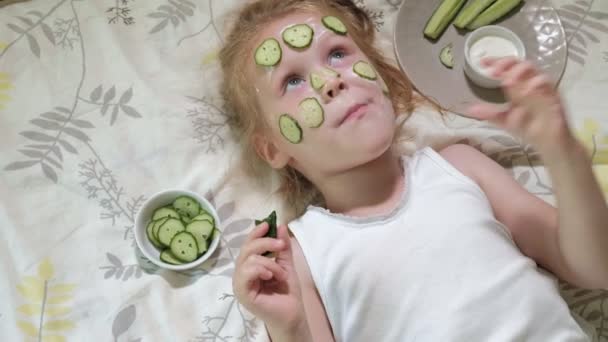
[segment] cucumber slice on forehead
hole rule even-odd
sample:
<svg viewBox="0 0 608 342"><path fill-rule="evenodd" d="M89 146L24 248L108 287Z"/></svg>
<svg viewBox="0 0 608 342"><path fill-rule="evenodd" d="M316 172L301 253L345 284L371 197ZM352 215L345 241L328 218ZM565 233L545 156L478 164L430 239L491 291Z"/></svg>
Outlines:
<svg viewBox="0 0 608 342"><path fill-rule="evenodd" d="M282 114L279 119L279 126L281 134L290 142L294 144L300 143L302 139L302 131L297 121L293 118L287 114Z"/></svg>
<svg viewBox="0 0 608 342"><path fill-rule="evenodd" d="M298 24L289 27L284 30L282 34L283 41L289 46L295 48L304 48L308 47L311 43L314 35L314 32L312 28L306 24Z"/></svg>
<svg viewBox="0 0 608 342"><path fill-rule="evenodd" d="M282 51L278 41L273 38L268 38L256 49L255 56L255 61L258 65L265 66L273 66L279 63L282 55Z"/></svg>
<svg viewBox="0 0 608 342"><path fill-rule="evenodd" d="M173 237L170 242L170 249L172 254L178 259L184 262L191 262L197 259L198 255L198 248L196 240L192 234L188 232L180 232Z"/></svg>
<svg viewBox="0 0 608 342"><path fill-rule="evenodd" d="M375 71L370 64L364 61L358 61L358 62L354 64L353 69L354 72L358 75L364 78L371 80L375 80L377 79L377 75Z"/></svg>
<svg viewBox="0 0 608 342"><path fill-rule="evenodd" d="M304 117L304 121L308 127L312 128L316 128L320 126L324 121L324 111L320 104L316 98L305 98L299 105L299 110L302 117Z"/></svg>
<svg viewBox="0 0 608 342"><path fill-rule="evenodd" d="M334 16L326 16L321 19L324 25L324 26L336 33L341 35L345 35L347 33L347 29L344 23L338 18Z"/></svg>

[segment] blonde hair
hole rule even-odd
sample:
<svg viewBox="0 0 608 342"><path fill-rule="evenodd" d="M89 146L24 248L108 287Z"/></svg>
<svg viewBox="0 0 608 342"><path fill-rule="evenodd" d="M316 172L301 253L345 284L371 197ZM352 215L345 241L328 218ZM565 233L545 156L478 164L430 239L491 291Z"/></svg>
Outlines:
<svg viewBox="0 0 608 342"><path fill-rule="evenodd" d="M270 167L261 158L255 150L253 139L255 133L263 132L269 127L261 110L257 96L245 71L252 60L244 56L249 56L261 28L274 20L297 11L306 11L336 16L345 23L350 36L368 58L387 85L395 114L409 117L417 105L425 103L440 109L436 103L423 95L415 96L413 86L405 74L387 60L374 45L376 32L373 23L366 13L349 0L257 0L246 5L237 13L224 45L219 54L224 80L221 91L228 109L236 115L233 123L243 148L243 158L248 170L259 179L269 172ZM322 201L320 194L313 184L299 172L288 165L286 168L278 171L281 184L279 191L294 209L299 214L309 203Z"/></svg>

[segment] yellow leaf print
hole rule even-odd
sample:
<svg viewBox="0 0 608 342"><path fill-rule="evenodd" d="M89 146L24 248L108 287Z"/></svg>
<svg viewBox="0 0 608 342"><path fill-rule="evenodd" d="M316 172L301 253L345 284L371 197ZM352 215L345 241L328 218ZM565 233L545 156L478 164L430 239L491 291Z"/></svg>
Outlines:
<svg viewBox="0 0 608 342"><path fill-rule="evenodd" d="M0 50L4 50L2 49L6 48L7 45L5 43L1 42L0 43Z"/></svg>
<svg viewBox="0 0 608 342"><path fill-rule="evenodd" d="M44 328L50 330L66 330L73 329L75 325L72 321L66 320L54 320L56 321L51 321L44 324Z"/></svg>
<svg viewBox="0 0 608 342"><path fill-rule="evenodd" d="M18 321L17 324L22 331L27 335L31 337L37 337L38 335L38 329L32 324L28 322L22 321Z"/></svg>
<svg viewBox="0 0 608 342"><path fill-rule="evenodd" d="M42 262L41 263L38 268L38 273L39 277L45 280L49 280L53 275L53 267L49 260L47 259Z"/></svg>
<svg viewBox="0 0 608 342"><path fill-rule="evenodd" d="M64 318L55 319L60 316L65 316L69 314L71 310L67 303L72 300L73 296L72 291L76 289L76 284L62 283L54 283L52 278L54 277L54 267L50 260L46 259L38 265L37 274L33 276L24 276L21 283L17 285L18 291L27 302L17 308L17 313L28 318L25 320L18 320L17 325L26 336L37 338L38 341L57 342L65 342L66 338L59 333L63 331L74 329L76 325L73 321Z"/></svg>
<svg viewBox="0 0 608 342"><path fill-rule="evenodd" d="M608 135L601 132L601 128L598 122L594 119L586 118L583 122L583 128L575 132L576 135L590 153L590 155L593 154L593 164L608 164Z"/></svg>
<svg viewBox="0 0 608 342"><path fill-rule="evenodd" d="M65 342L66 340L63 336L57 335L45 335L47 336L43 336L42 341L45 342Z"/></svg>
<svg viewBox="0 0 608 342"><path fill-rule="evenodd" d="M0 110L4 109L5 105L11 98L8 94L9 90L13 88L10 82L10 78L8 74L6 73L0 72ZM0 50L2 49L0 46Z"/></svg>
<svg viewBox="0 0 608 342"><path fill-rule="evenodd" d="M213 63L218 57L218 50L214 50L210 52L203 56L202 60L202 64L205 65L207 65Z"/></svg>

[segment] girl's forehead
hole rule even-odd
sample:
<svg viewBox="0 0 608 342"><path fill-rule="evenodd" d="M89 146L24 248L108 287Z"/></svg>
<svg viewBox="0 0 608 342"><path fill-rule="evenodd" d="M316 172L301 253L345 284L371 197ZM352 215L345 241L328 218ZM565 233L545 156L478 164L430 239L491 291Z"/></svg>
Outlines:
<svg viewBox="0 0 608 342"><path fill-rule="evenodd" d="M298 24L307 24L315 29L319 29L323 27L321 24L321 20L322 16L318 13L314 12L302 11L289 14L270 23L267 27L263 29L258 37L258 40L262 40L271 37L278 39L281 37L281 32L286 28L293 25Z"/></svg>

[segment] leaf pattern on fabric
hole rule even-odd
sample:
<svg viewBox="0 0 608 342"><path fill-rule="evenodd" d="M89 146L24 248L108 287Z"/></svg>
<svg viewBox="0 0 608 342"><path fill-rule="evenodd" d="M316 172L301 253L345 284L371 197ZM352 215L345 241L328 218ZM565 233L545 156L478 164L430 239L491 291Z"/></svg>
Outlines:
<svg viewBox="0 0 608 342"><path fill-rule="evenodd" d="M0 112L4 109L6 105L11 99L9 93L12 88L12 86L10 76L8 73L0 72Z"/></svg>
<svg viewBox="0 0 608 342"><path fill-rule="evenodd" d="M54 266L47 258L38 265L38 269L36 274L32 276L24 276L21 283L17 285L18 293L25 299L25 303L17 308L17 314L18 320L16 323L18 327L24 335L31 338L35 338L39 341L64 341L65 337L61 334L73 329L77 326L72 320L65 318L71 311L69 304L73 299L73 292L76 288L76 284L60 283L56 282Z"/></svg>
<svg viewBox="0 0 608 342"><path fill-rule="evenodd" d="M608 34L608 12L596 11L591 10L594 0L577 0L575 3L563 5L557 11L559 15L567 37L568 51L568 57L573 61L579 64L584 65L588 56L588 45L601 43L598 34Z"/></svg>
<svg viewBox="0 0 608 342"><path fill-rule="evenodd" d="M129 329L133 324L136 318L137 314L136 308L134 305L130 305L119 312L116 316L113 322L112 327L112 334L116 342L119 337L129 330Z"/></svg>
<svg viewBox="0 0 608 342"><path fill-rule="evenodd" d="M106 13L109 13L108 20L108 24L122 23L126 25L131 25L135 23L135 19L130 15L131 11L130 6L129 8L128 3L135 0L115 0L115 5L107 9Z"/></svg>
<svg viewBox="0 0 608 342"><path fill-rule="evenodd" d="M150 19L151 18L159 21L149 32L150 35L161 31L167 27L170 22L174 28L175 28L186 21L188 17L192 17L194 14L194 9L196 8L196 4L188 0L168 0L166 4L161 5L157 7L157 11L151 13L147 15Z"/></svg>

